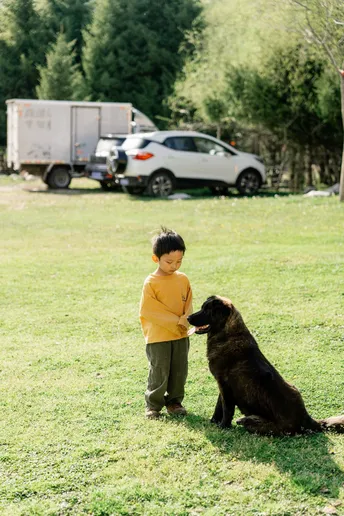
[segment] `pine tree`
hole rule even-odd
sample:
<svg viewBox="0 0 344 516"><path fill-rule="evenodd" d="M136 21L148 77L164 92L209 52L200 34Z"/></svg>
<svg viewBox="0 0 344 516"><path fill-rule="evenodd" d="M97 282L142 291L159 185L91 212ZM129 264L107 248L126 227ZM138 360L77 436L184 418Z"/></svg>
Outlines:
<svg viewBox="0 0 344 516"><path fill-rule="evenodd" d="M38 79L37 65L42 65L45 59L46 33L43 22L35 9L33 0L5 0L0 6L0 144L5 144L6 124L6 99L13 98L35 98L35 90Z"/></svg>
<svg viewBox="0 0 344 516"><path fill-rule="evenodd" d="M85 35L85 50L83 56L83 67L85 71L90 100L101 101L129 101L150 116L168 114L167 108L164 103L172 88L176 75L182 66L183 58L180 48L185 38L186 31L190 29L194 20L200 11L198 0L171 0L164 2L156 0L99 0L96 6L94 17L89 33Z"/></svg>
<svg viewBox="0 0 344 516"><path fill-rule="evenodd" d="M41 7L41 11L45 21L46 26L49 31L55 38L57 33L63 31L67 41L75 41L74 48L76 61L80 63L83 43L83 37L82 32L87 25L91 22L93 0L42 0Z"/></svg>
<svg viewBox="0 0 344 516"><path fill-rule="evenodd" d="M0 71L6 70L12 77L8 77L10 89L9 93L13 97L27 96L26 97L34 96L38 75L36 64L43 64L44 60L45 46L46 41L42 37L44 32L43 23L35 9L33 0L8 0L4 2L1 12L0 25L0 39L8 52L7 55L2 52L0 56Z"/></svg>
<svg viewBox="0 0 344 516"><path fill-rule="evenodd" d="M67 42L66 37L64 33L59 33L55 44L47 54L47 63L46 67L39 67L40 77L40 83L37 89L38 98L43 99L68 100L75 100L83 98L83 79L78 66L75 62L75 50L73 50L75 42Z"/></svg>

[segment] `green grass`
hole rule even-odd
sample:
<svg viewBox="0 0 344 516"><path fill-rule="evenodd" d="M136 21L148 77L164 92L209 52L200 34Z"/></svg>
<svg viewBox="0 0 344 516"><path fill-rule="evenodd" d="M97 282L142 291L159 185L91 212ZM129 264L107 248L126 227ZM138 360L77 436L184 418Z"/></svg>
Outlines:
<svg viewBox="0 0 344 516"><path fill-rule="evenodd" d="M206 364L204 336L192 336L185 404L190 414L182 421L165 416L159 421L144 420L144 395L147 373L145 347L138 319L138 306L143 280L152 269L150 238L161 223L174 228L182 234L188 247L182 269L189 277L194 291L194 305L197 309L207 296L215 294L230 296L270 361L302 391L307 408L316 419L344 412L344 206L335 198L305 199L299 196L267 196L254 198L198 196L189 201L163 201L131 198L123 194L101 192L92 181L74 179L70 194L46 192L39 181L24 183L0 177L1 252L0 265L1 296L0 351L0 515L174 515L263 515L284 516L324 514L325 510L344 515L344 436L334 434L278 438L252 436L239 426L225 432L209 424L218 390Z"/></svg>

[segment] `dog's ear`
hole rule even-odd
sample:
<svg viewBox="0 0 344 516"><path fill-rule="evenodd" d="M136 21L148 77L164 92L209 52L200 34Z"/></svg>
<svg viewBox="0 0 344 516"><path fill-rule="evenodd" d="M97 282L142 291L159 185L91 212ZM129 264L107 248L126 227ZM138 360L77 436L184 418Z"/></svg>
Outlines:
<svg viewBox="0 0 344 516"><path fill-rule="evenodd" d="M209 310L209 314L211 321L211 325L212 329L219 329L225 326L227 320L230 315L232 310L230 306L217 297L212 295L212 298L208 298L209 302L207 305L207 309Z"/></svg>
<svg viewBox="0 0 344 516"><path fill-rule="evenodd" d="M211 306L213 301L217 299L218 298L214 295L209 297L208 297L204 303L202 305L201 309L205 311L207 311Z"/></svg>

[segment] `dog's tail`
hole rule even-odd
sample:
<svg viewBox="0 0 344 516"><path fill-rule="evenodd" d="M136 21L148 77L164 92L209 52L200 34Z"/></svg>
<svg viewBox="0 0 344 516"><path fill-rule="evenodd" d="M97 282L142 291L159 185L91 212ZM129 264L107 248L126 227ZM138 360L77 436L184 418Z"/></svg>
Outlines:
<svg viewBox="0 0 344 516"><path fill-rule="evenodd" d="M331 431L339 433L344 433L344 415L339 415L341 416L336 416L330 417L322 420L318 420L316 421L320 424L323 431Z"/></svg>

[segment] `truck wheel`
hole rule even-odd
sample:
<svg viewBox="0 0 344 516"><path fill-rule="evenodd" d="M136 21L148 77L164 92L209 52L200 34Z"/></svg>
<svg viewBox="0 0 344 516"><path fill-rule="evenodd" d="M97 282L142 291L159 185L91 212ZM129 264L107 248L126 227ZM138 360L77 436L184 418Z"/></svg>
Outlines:
<svg viewBox="0 0 344 516"><path fill-rule="evenodd" d="M68 169L62 168L54 168L50 173L47 178L47 183L50 188L55 189L64 189L69 187L71 180L71 176Z"/></svg>

